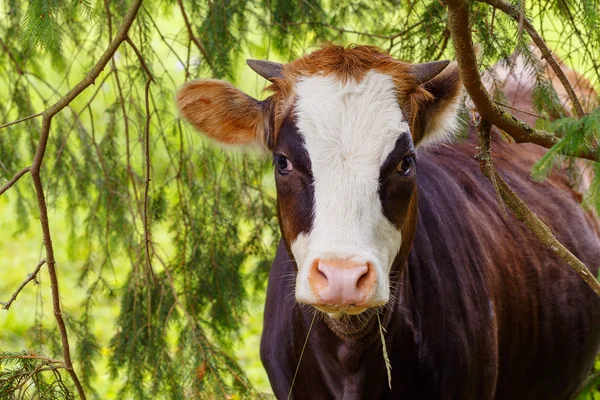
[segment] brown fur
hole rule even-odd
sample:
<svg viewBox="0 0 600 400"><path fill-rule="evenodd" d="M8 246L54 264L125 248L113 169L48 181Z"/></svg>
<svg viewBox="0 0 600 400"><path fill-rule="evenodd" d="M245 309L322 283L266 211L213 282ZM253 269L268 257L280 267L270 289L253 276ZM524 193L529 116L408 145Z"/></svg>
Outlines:
<svg viewBox="0 0 600 400"><path fill-rule="evenodd" d="M263 104L248 96L227 82L215 80L201 80L187 83L178 93L177 98L178 106L183 116L199 130L206 133L209 137L225 144L231 144L246 145L258 142L263 143L269 128L267 108Z"/></svg>
<svg viewBox="0 0 600 400"><path fill-rule="evenodd" d="M514 65L511 69L503 62L499 62L492 67L493 74L500 77L499 84L511 108L506 110L520 119L533 126L538 118L533 112L532 97L535 78L532 70L527 67L522 55L518 54L511 56ZM589 112L598 106L598 94L594 91L593 86L583 75L567 67L560 57L554 56L573 88L582 105L584 112ZM562 84L548 63L541 56L541 52L532 44L530 47L535 57L537 57L547 77L556 91L563 107L559 112L549 116L554 119L564 116L574 116L571 102ZM492 94L497 90L487 78L486 87Z"/></svg>
<svg viewBox="0 0 600 400"><path fill-rule="evenodd" d="M555 55L554 57L566 76L579 100L585 112L589 112L598 106L598 96L591 83L586 77L574 70L566 66L562 59ZM546 73L551 80L554 87L564 108L569 116L574 116L574 112L572 112L573 106L563 85L554 71L543 58L541 63L545 64L545 69Z"/></svg>

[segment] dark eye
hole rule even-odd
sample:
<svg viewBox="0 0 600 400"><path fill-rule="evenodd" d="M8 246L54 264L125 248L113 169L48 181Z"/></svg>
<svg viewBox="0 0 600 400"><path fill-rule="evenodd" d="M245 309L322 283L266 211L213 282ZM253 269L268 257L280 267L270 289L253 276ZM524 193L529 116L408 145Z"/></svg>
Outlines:
<svg viewBox="0 0 600 400"><path fill-rule="evenodd" d="M275 155L274 160L274 164L276 165L277 169L281 175L287 175L288 173L292 171L293 167L291 162L285 156L281 155Z"/></svg>
<svg viewBox="0 0 600 400"><path fill-rule="evenodd" d="M403 158L401 162L398 164L397 169L398 173L405 176L408 175L411 170L413 165L414 165L414 157L412 156L408 156Z"/></svg>

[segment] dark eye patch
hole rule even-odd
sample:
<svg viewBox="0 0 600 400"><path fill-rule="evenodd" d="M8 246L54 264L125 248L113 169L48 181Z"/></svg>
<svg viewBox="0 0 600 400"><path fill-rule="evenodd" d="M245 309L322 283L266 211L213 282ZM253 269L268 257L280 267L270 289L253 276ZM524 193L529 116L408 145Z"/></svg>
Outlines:
<svg viewBox="0 0 600 400"><path fill-rule="evenodd" d="M413 174L409 173L403 175L398 170L398 166L401 165L402 161L411 158L411 170L414 166L414 149L411 136L408 134L403 134L397 140L395 146L380 169L379 186L379 197L381 202L383 214L395 227L399 229L403 226L414 194L415 194L416 180L407 178Z"/></svg>
<svg viewBox="0 0 600 400"><path fill-rule="evenodd" d="M396 171L398 165L402 162L403 158L408 157L414 157L414 149L411 136L407 133L406 133L399 136L393 149L387 157L385 161L380 169L380 184L384 177L388 175L392 171Z"/></svg>
<svg viewBox="0 0 600 400"><path fill-rule="evenodd" d="M291 117L287 117L284 121L278 134L274 150L274 154L278 154L283 155L289 159L293 165L294 169L298 170L312 177L312 169L310 160L304 141Z"/></svg>
<svg viewBox="0 0 600 400"><path fill-rule="evenodd" d="M311 231L314 215L314 184L310 159L302 136L299 132L293 119L289 117L284 120L277 136L277 141L273 149L275 168L288 169L292 166L293 172L285 174L275 172L277 192L278 215L284 240L288 248L300 233L307 233Z"/></svg>

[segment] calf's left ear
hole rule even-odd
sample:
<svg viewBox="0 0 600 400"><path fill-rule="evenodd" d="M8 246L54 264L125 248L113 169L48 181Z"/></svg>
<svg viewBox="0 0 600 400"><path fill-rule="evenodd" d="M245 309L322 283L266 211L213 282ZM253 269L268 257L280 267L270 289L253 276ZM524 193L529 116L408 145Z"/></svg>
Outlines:
<svg viewBox="0 0 600 400"><path fill-rule="evenodd" d="M198 130L204 133L210 138L220 143L230 145L257 145L263 148L268 147L270 131L269 100L259 101L247 95L227 82L209 79L188 82L179 91L177 95L177 105L183 117L191 123Z"/></svg>
<svg viewBox="0 0 600 400"><path fill-rule="evenodd" d="M457 63L453 62L432 77L421 83L412 100L412 127L413 141L417 147L421 147L451 138L458 126L459 121L458 114L462 98L462 86Z"/></svg>

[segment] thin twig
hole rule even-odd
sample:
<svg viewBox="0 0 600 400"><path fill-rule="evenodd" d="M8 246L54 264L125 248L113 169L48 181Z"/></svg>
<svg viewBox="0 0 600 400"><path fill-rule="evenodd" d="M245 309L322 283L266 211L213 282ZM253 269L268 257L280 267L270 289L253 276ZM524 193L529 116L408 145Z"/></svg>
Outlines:
<svg viewBox="0 0 600 400"><path fill-rule="evenodd" d="M447 47L448 42L450 37L450 31L446 28L443 33L443 38L440 47L439 51L433 59L435 60L439 60L443 55Z"/></svg>
<svg viewBox="0 0 600 400"><path fill-rule="evenodd" d="M11 122L1 125L0 124L0 129L3 129L10 126L29 120L37 117L42 115L44 113L37 113Z"/></svg>
<svg viewBox="0 0 600 400"><path fill-rule="evenodd" d="M8 55L11 60L14 64L16 69L17 74L22 75L24 73L22 69L18 63L16 59L10 50L10 49L0 38L0 45Z"/></svg>
<svg viewBox="0 0 600 400"><path fill-rule="evenodd" d="M132 186L135 199L135 205L140 218L142 214L136 182L133 170L131 166L131 160L129 118L125 104L125 97L123 93L123 89L119 77L119 71L116 64L114 55L111 59L111 67L114 72L115 83L116 85L119 97L119 101L123 117L124 130L125 134L127 170L129 180ZM110 0L105 0L105 9L107 17L108 28L109 44L112 40L112 14L110 10ZM135 220L135 214L132 207L130 205L130 210L132 214L132 219Z"/></svg>
<svg viewBox="0 0 600 400"><path fill-rule="evenodd" d="M9 309L12 304L16 299L18 295L22 290L29 282L33 280L37 285L37 275L41 268L46 262L46 259L42 259L38 264L32 273L28 274L27 279L23 282L21 284L13 294L10 299L6 302L0 302L5 310L9 310Z"/></svg>
<svg viewBox="0 0 600 400"><path fill-rule="evenodd" d="M103 86L106 80L111 76L113 71L112 70L107 72L98 86L96 90L92 95L86 104L86 105L81 108L79 112L76 112L74 108L70 104L68 107L71 111L74 117L73 121L68 130L63 140L59 149L54 158L54 164L52 168L51 173L53 173L59 162L64 152L67 147L67 143L73 130L77 124L84 131L87 135L87 133L81 120L81 114L87 109L91 112L91 104L94 100L99 92L103 89Z"/></svg>
<svg viewBox="0 0 600 400"><path fill-rule="evenodd" d="M546 120L548 120L548 117L540 114L530 112L507 104L500 101L495 100L494 102L499 105L505 108L506 108L526 114L532 116Z"/></svg>
<svg viewBox="0 0 600 400"><path fill-rule="evenodd" d="M520 3L520 14L518 20L518 35L521 39L524 26L525 18L525 0L521 0Z"/></svg>
<svg viewBox="0 0 600 400"><path fill-rule="evenodd" d="M179 55L169 43L165 37L160 30L157 24L154 19L153 19L151 14L147 9L146 7L142 7L143 11L145 12L147 16L150 20L159 36L163 42L169 49L171 52L177 59L186 70L186 80L188 79L189 73L187 68L187 64L179 57Z"/></svg>
<svg viewBox="0 0 600 400"><path fill-rule="evenodd" d="M179 6L187 29L190 40L194 43L201 53L204 59L210 68L213 74L216 75L216 71L212 64L211 60L205 47L198 37L195 36L183 4L182 0L177 0Z"/></svg>
<svg viewBox="0 0 600 400"><path fill-rule="evenodd" d="M501 207L505 221L508 220L508 214L506 210L506 205L503 199L498 182L494 173L491 172L495 169L493 168L490 143L490 136L481 136L480 134L479 139L480 143L479 152L475 157L479 162L481 170L487 178L488 177L494 189L498 202ZM477 124L477 118L474 118L474 123Z"/></svg>
<svg viewBox="0 0 600 400"><path fill-rule="evenodd" d="M499 9L515 20L519 22L519 27L523 26L541 52L542 56L547 62L557 76L571 100L573 107L578 118L582 118L585 114L580 102L571 84L556 60L542 38L538 33L533 25L524 15L524 11L517 8L517 7L502 0L479 0ZM523 5L525 0L522 0Z"/></svg>
<svg viewBox="0 0 600 400"><path fill-rule="evenodd" d="M156 285L157 279L154 273L151 260L150 249L151 240L150 235L150 229L148 221L148 201L151 167L151 162L149 144L150 139L149 137L151 113L150 114L149 95L150 84L155 81L153 76L142 55L131 39L128 36L126 39L127 43L131 46L137 56L140 63L147 76L147 81L145 85L145 114L144 145L145 179L143 213L144 236L145 244L145 249L147 266Z"/></svg>
<svg viewBox="0 0 600 400"><path fill-rule="evenodd" d="M151 162L149 145L150 137L149 139L150 120L151 116L149 106L149 91L150 85L153 81L152 76L149 74L145 87L145 101L146 117L144 145L145 169L144 205L144 230L145 248L147 265L155 284L157 283L157 280L153 270L150 252L150 246L151 242L150 233L150 229L148 221L148 201L149 185L151 180L150 176L151 172Z"/></svg>
<svg viewBox="0 0 600 400"><path fill-rule="evenodd" d="M586 55L591 62L594 69L597 77L600 77L600 72L599 65L594 56L590 50L590 46L594 47L589 44L589 37L587 43L587 45L579 28L578 29L579 23L576 22L568 4L565 0L558 0L563 4L563 8L568 15L571 26L576 35L582 44L584 44L583 48Z"/></svg>
<svg viewBox="0 0 600 400"><path fill-rule="evenodd" d="M31 166L27 166L29 167L24 168L15 174L13 178L6 183L0 190L0 195L1 195L9 189L24 175L31 170Z"/></svg>
<svg viewBox="0 0 600 400"><path fill-rule="evenodd" d="M150 82L154 82L154 77L146 63L142 55L137 47L133 41L128 37L126 37L126 41L131 47L134 51L138 59Z"/></svg>
<svg viewBox="0 0 600 400"><path fill-rule="evenodd" d="M524 223L527 227L538 239L543 244L564 260L599 297L600 295L600 284L584 263L580 260L563 245L553 234L549 227L531 211L528 207L509 186L499 173L495 170L490 154L490 134L491 124L482 118L477 125L477 131L479 139L480 151L480 167L484 175L493 183L497 186L499 194L504 202L513 212L516 218Z"/></svg>

